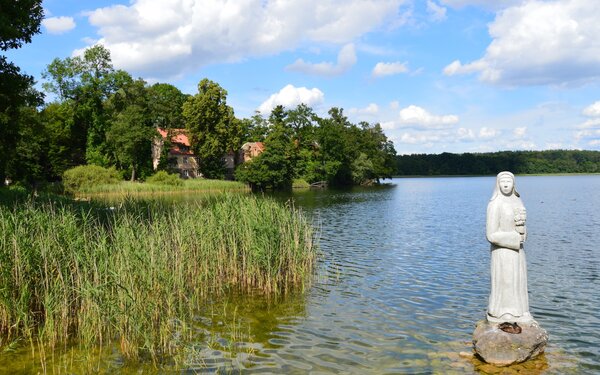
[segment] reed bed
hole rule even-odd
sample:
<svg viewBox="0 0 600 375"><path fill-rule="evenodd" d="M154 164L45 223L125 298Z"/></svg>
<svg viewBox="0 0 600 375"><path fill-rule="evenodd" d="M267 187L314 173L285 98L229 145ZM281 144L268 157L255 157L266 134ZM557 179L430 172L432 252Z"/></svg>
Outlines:
<svg viewBox="0 0 600 375"><path fill-rule="evenodd" d="M77 195L86 194L107 193L120 194L151 193L176 192L216 192L239 191L250 190L245 184L236 181L216 180L197 178L199 179L192 179L184 180L181 185L155 184L140 182L121 181L113 184L103 184L92 186L87 186L76 192Z"/></svg>
<svg viewBox="0 0 600 375"><path fill-rule="evenodd" d="M129 359L149 358L155 361L173 357L193 332L188 326L197 310L214 294L227 290L275 295L305 286L313 269L315 257L312 227L305 217L292 207L271 200L253 196L226 195L208 197L200 202L184 205L127 201L116 207L95 207L90 205L27 201L11 206L3 203L0 207L0 347L25 339L31 343L32 350L76 343L89 346L118 343L124 356Z"/></svg>

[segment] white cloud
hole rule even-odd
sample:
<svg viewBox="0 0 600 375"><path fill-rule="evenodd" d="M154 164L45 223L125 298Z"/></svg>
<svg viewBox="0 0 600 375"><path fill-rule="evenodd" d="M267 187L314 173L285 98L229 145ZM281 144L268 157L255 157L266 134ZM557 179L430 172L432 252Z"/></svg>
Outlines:
<svg viewBox="0 0 600 375"><path fill-rule="evenodd" d="M174 76L211 63L234 62L248 58L273 54L296 48L300 43L319 42L342 44L351 42L360 36L375 29L395 23L402 15L401 7L406 0L383 0L374 2L359 0L250 0L230 1L208 0L182 0L166 2L162 0L131 0L129 5L115 5L98 9L87 13L91 25L97 27L100 42L110 49L116 67L153 76Z"/></svg>
<svg viewBox="0 0 600 375"><path fill-rule="evenodd" d="M523 0L496 0L492 1L488 0L440 0L441 3L454 8L461 8L467 6L474 6L481 7L485 9L500 9L512 5L522 3Z"/></svg>
<svg viewBox="0 0 600 375"><path fill-rule="evenodd" d="M60 16L62 17L54 17L46 18L42 20L42 24L50 34L62 34L71 30L76 27L76 23L72 17Z"/></svg>
<svg viewBox="0 0 600 375"><path fill-rule="evenodd" d="M438 129L451 127L459 121L458 115L434 115L422 108L414 105L411 105L399 111L399 124L407 124L418 125L430 129Z"/></svg>
<svg viewBox="0 0 600 375"><path fill-rule="evenodd" d="M514 137L520 139L526 137L527 127L518 127L514 129L513 132Z"/></svg>
<svg viewBox="0 0 600 375"><path fill-rule="evenodd" d="M501 132L498 129L484 127L479 130L479 134L478 135L480 139L485 140L494 138L499 136Z"/></svg>
<svg viewBox="0 0 600 375"><path fill-rule="evenodd" d="M395 100L389 103L389 108L393 110L396 110L400 108L400 104L399 101Z"/></svg>
<svg viewBox="0 0 600 375"><path fill-rule="evenodd" d="M416 134L404 133L400 136L395 138L395 142L401 143L412 144L419 144L436 143L442 140L441 136L438 134Z"/></svg>
<svg viewBox="0 0 600 375"><path fill-rule="evenodd" d="M457 141L470 142L475 141L476 137L475 132L471 129L464 128L460 127L462 128L457 129Z"/></svg>
<svg viewBox="0 0 600 375"><path fill-rule="evenodd" d="M276 106L281 105L287 108L292 108L297 106L300 104L305 104L311 107L321 105L324 100L324 93L317 88L309 89L305 87L296 87L290 84L289 84L278 92L272 95L259 106L258 110L263 114L269 114Z"/></svg>
<svg viewBox="0 0 600 375"><path fill-rule="evenodd" d="M305 62L303 59L298 59L292 64L287 66L285 70L299 72L307 74L326 76L334 76L342 74L349 70L357 61L354 45L351 43L344 46L340 51L338 55L336 65L330 62L312 63Z"/></svg>
<svg viewBox="0 0 600 375"><path fill-rule="evenodd" d="M600 129L591 129L587 130L582 130L575 133L575 138L578 140L586 140L590 141L596 139L600 139Z"/></svg>
<svg viewBox="0 0 600 375"><path fill-rule="evenodd" d="M588 129L593 128L600 127L600 118L594 118L587 120L578 126L577 127L577 128L582 129Z"/></svg>
<svg viewBox="0 0 600 375"><path fill-rule="evenodd" d="M444 73L448 75L478 72L480 80L509 86L530 85L573 85L586 83L592 80L600 80L600 33L600 8L595 0L580 0L548 1L532 0L505 9L499 12L488 28L492 41L481 59L464 64L457 60L445 67Z"/></svg>
<svg viewBox="0 0 600 375"><path fill-rule="evenodd" d="M597 101L587 107L583 110L583 114L590 117L595 117L600 116L600 101Z"/></svg>
<svg viewBox="0 0 600 375"><path fill-rule="evenodd" d="M361 116L374 116L378 114L379 112L379 107L378 105L374 103L370 103L367 107L363 108L352 108L349 110L350 114L353 114Z"/></svg>
<svg viewBox="0 0 600 375"><path fill-rule="evenodd" d="M372 72L373 77L381 77L403 73L408 72L407 62L389 62L391 63L378 62L373 69Z"/></svg>
<svg viewBox="0 0 600 375"><path fill-rule="evenodd" d="M537 144L533 142L528 140L518 140L514 141L504 142L503 148L506 150L533 150L537 148Z"/></svg>
<svg viewBox="0 0 600 375"><path fill-rule="evenodd" d="M430 0L427 0L427 11L430 15L431 19L434 21L442 21L446 19L446 8Z"/></svg>

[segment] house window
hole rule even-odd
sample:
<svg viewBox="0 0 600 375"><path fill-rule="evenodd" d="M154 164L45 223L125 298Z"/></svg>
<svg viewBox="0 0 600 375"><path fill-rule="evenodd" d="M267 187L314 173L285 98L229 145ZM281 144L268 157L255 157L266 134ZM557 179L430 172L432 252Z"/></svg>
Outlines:
<svg viewBox="0 0 600 375"><path fill-rule="evenodd" d="M183 164L187 165L188 163L188 157L183 157Z"/></svg>
<svg viewBox="0 0 600 375"><path fill-rule="evenodd" d="M189 177L189 171L187 170L183 170L183 175L186 179L187 178Z"/></svg>

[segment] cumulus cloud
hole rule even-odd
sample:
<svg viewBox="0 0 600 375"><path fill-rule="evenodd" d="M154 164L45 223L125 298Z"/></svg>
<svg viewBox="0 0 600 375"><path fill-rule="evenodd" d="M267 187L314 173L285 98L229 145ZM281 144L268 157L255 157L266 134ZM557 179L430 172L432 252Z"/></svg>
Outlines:
<svg viewBox="0 0 600 375"><path fill-rule="evenodd" d="M389 62L391 63L378 62L375 66L372 71L372 75L377 78L392 75L408 72L407 62Z"/></svg>
<svg viewBox="0 0 600 375"><path fill-rule="evenodd" d="M435 2L430 0L427 0L427 11L430 15L430 18L434 21L442 21L446 19L446 8L442 6L441 6Z"/></svg>
<svg viewBox="0 0 600 375"><path fill-rule="evenodd" d="M520 139L526 137L527 127L518 127L514 129L513 132L514 137Z"/></svg>
<svg viewBox="0 0 600 375"><path fill-rule="evenodd" d="M263 114L269 114L276 106L281 105L287 108L292 108L301 104L305 104L311 107L316 106L323 103L324 99L324 93L317 88L309 89L305 87L296 87L290 84L289 84L278 92L272 95L259 106L258 110Z"/></svg>
<svg viewBox="0 0 600 375"><path fill-rule="evenodd" d="M371 103L364 108L351 108L348 113L361 116L374 116L378 114L379 112L379 107L376 103Z"/></svg>
<svg viewBox="0 0 600 375"><path fill-rule="evenodd" d="M592 104L585 108L584 107L583 114L586 116L592 117L596 117L600 116L600 101L597 101Z"/></svg>
<svg viewBox="0 0 600 375"><path fill-rule="evenodd" d="M459 119L457 115L434 115L419 106L411 105L400 110L399 115L399 123L407 125L415 125L431 129L436 129L452 127L454 124L458 123Z"/></svg>
<svg viewBox="0 0 600 375"><path fill-rule="evenodd" d="M456 60L444 68L445 75L477 73L482 81L510 86L531 85L576 85L600 79L600 32L600 8L595 0L580 0L548 1L532 0L505 9L497 13L495 20L488 27L489 34L493 39L482 58L466 63Z"/></svg>
<svg viewBox="0 0 600 375"><path fill-rule="evenodd" d="M89 23L97 28L100 42L110 49L115 66L138 73L157 76L173 76L198 67L213 63L233 62L252 57L262 56L296 48L302 42L322 42L340 44L349 43L357 37L384 25L390 25L402 16L401 7L406 0L383 0L375 2L359 0L254 0L232 1L181 0L166 2L162 0L131 0L129 5L115 5L97 9L88 13Z"/></svg>
<svg viewBox="0 0 600 375"><path fill-rule="evenodd" d="M479 138L483 140L491 139L494 138L498 137L501 133L498 129L484 127L479 130Z"/></svg>
<svg viewBox="0 0 600 375"><path fill-rule="evenodd" d="M496 0L492 1L488 0L439 0L443 4L455 8L461 8L467 6L475 6L493 10L497 9L501 9L513 5L518 4L522 2L522 0Z"/></svg>
<svg viewBox="0 0 600 375"><path fill-rule="evenodd" d="M460 127L462 128L457 129L457 141L470 142L471 142L476 140L476 136L475 132L471 129L464 128Z"/></svg>
<svg viewBox="0 0 600 375"><path fill-rule="evenodd" d="M60 16L62 17L52 17L46 18L42 21L42 25L44 26L48 33L53 34L62 34L71 30L76 27L76 23L72 17Z"/></svg>
<svg viewBox="0 0 600 375"><path fill-rule="evenodd" d="M395 142L401 143L412 144L421 144L436 143L441 141L442 137L438 134L423 133L415 134L408 133L404 133L395 138Z"/></svg>
<svg viewBox="0 0 600 375"><path fill-rule="evenodd" d="M350 43L343 47L338 54L336 65L330 62L312 63L306 62L302 59L298 59L292 64L287 66L286 70L321 76L334 76L342 74L349 70L357 61L354 44Z"/></svg>

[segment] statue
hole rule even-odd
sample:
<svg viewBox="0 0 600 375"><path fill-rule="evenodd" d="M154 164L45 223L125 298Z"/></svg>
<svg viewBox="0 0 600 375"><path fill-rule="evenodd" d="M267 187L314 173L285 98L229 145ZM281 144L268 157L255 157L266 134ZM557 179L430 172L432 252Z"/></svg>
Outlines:
<svg viewBox="0 0 600 375"><path fill-rule="evenodd" d="M491 245L491 291L489 300L487 320L491 322L529 322L533 320L529 310L527 283L526 258L523 244L526 238L526 210L515 187L514 175L509 172L500 172L497 177L495 188L487 209L486 236Z"/></svg>
<svg viewBox="0 0 600 375"><path fill-rule="evenodd" d="M527 237L526 222L527 217L525 208L515 186L515 176L507 171L498 173L493 194L487 208L486 236L491 245L491 288L486 319L478 322L473 337L474 351L486 362L501 366L522 362L543 353L549 336L533 318L529 311L526 260L523 245Z"/></svg>

